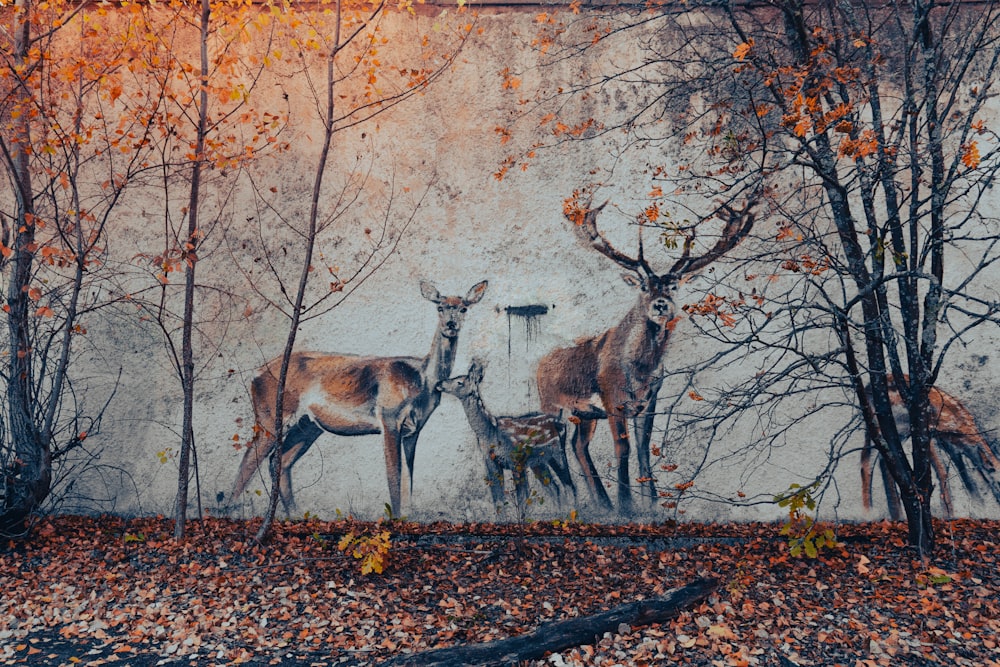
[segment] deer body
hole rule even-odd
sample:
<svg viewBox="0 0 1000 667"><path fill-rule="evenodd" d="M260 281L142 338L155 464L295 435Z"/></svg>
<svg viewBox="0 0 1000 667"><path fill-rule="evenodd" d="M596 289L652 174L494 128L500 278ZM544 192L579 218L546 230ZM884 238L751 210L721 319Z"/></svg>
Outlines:
<svg viewBox="0 0 1000 667"><path fill-rule="evenodd" d="M954 464L965 488L973 497L978 497L978 485L966 463L970 460L982 480L986 483L995 499L1000 504L1000 460L978 427L974 417L958 399L932 386L928 393L930 412L928 421L931 439L930 457L932 466L938 479L942 502L947 515L953 515L953 506L948 479L948 473L941 455L946 455ZM907 409L893 377L888 376L889 397L900 440L910 438L910 421ZM874 443L870 433L866 432L861 457L862 499L865 510L872 507L871 491L873 474L871 457ZM884 460L879 458L879 466L892 520L899 520L903 514L898 493Z"/></svg>
<svg viewBox="0 0 1000 667"><path fill-rule="evenodd" d="M484 281L474 286L465 297L442 297L430 283L421 282L421 294L438 306L438 325L427 357L380 357L299 352L291 357L285 388L283 423L287 425L282 451L281 497L287 511L291 512L295 506L290 470L323 432L346 436L382 434L391 508L398 515L401 507L401 452L405 454L411 490L416 442L422 428L440 401L437 383L449 377L453 365L458 336L467 308L481 300L488 282ZM256 422L256 432L244 456L232 493L233 500L239 496L262 463L273 452L277 439L265 429L274 424L278 373L282 361L278 358L269 362L251 384L251 396Z"/></svg>
<svg viewBox="0 0 1000 667"><path fill-rule="evenodd" d="M439 386L441 391L455 395L461 402L471 428L475 435L487 469L487 480L494 503L498 505L504 501L504 470L511 472L518 503L521 507L529 495L526 472L529 468L547 492L554 492L558 502L562 500L559 487L553 483L552 473L576 495L576 489L569 472L565 451L565 426L560 416L541 413L531 413L519 416L506 416L494 417L483 404L479 388L483 373L482 365L474 361L468 374L441 382Z"/></svg>
<svg viewBox="0 0 1000 667"><path fill-rule="evenodd" d="M541 359L537 371L537 385L543 412L557 413L565 409L578 420L572 439L573 451L582 469L591 494L608 509L611 504L589 452L589 445L598 419L607 419L613 436L618 470L618 496L620 512L629 513L631 500L628 461L630 447L627 419L639 417L655 399L651 394L655 374L674 326L674 309L670 294L673 284L657 284L651 289L643 289L635 305L617 326L596 337L583 339L572 347L556 349ZM647 440L637 448L640 477L652 484ZM593 403L595 395L600 404Z"/></svg>
<svg viewBox="0 0 1000 667"><path fill-rule="evenodd" d="M635 304L616 326L595 337L580 339L574 346L553 350L539 361L536 376L542 410L546 412L566 411L577 424L572 439L574 453L581 467L592 497L609 510L612 506L589 452L589 447L598 419L608 419L616 458L619 513L631 514L631 492L628 462L630 446L627 420L632 419L636 436L640 481L646 488L650 502L657 497L650 462L649 439L657 394L661 381L657 372L676 321L672 297L680 279L705 267L741 242L752 229L754 218L750 211L755 202L751 201L741 212L724 205L717 213L727 221L720 238L706 254L693 259L694 227L687 231L682 254L669 271L657 275L643 256L642 238L640 234L637 256L633 257L615 248L597 228L596 219L604 205L595 209L571 210L566 214L583 240L600 253L628 271L622 278L640 291Z"/></svg>

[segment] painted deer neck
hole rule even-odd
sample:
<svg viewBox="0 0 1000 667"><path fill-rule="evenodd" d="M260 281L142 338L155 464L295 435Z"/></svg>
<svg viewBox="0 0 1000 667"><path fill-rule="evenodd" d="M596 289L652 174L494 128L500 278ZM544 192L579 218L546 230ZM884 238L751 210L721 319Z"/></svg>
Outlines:
<svg viewBox="0 0 1000 667"><path fill-rule="evenodd" d="M620 343L624 356L640 366L650 366L654 367L658 364L663 353L670 331L666 323L651 319L647 316L648 308L645 304L640 303L630 311L618 326L621 337Z"/></svg>
<svg viewBox="0 0 1000 667"><path fill-rule="evenodd" d="M462 404L471 428L481 438L485 438L493 441L493 437L499 430L498 424L495 418L489 413L478 394L474 394L461 398Z"/></svg>
<svg viewBox="0 0 1000 667"><path fill-rule="evenodd" d="M440 326L434 336L430 352L423 362L422 373L426 384L433 391L439 382L446 380L450 377L455 357L455 350L457 342L457 336L445 337Z"/></svg>

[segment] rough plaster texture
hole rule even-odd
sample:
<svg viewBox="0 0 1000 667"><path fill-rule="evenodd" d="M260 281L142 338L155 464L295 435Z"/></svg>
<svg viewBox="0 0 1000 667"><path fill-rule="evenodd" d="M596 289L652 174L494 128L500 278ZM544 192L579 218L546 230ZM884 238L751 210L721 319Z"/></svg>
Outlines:
<svg viewBox="0 0 1000 667"><path fill-rule="evenodd" d="M563 199L598 171L610 177L601 193L616 207L601 222L616 243L635 242L625 225L649 188L642 174L648 160L666 156L627 155L623 163L611 150L614 138L545 152L523 173L516 170L500 183L493 176L506 153L494 132L517 112L517 92L502 90L497 72L505 66L524 73L524 88L577 77L579 62L538 71L526 43L536 29L534 14L507 11L481 16L482 33L474 37L451 72L421 96L370 124L337 137L335 164L351 165L359 154L372 171L359 206L320 238L321 261L348 268L365 246L364 227L379 229L384 203L395 192L389 232L395 235L425 186L429 193L384 266L337 308L301 326L297 349L370 355L425 355L437 321L433 305L420 297L419 279L431 280L443 294L462 294L480 279L490 281L484 300L470 309L461 333L453 376L465 372L474 356L486 361L483 400L495 413L516 414L538 408L533 369L543 353L613 326L633 303L636 294L620 278L620 269L578 242L561 214ZM248 280L272 296L278 291L260 268L259 224L262 220L274 262L293 275L296 259L294 237L275 225L272 215L253 206L245 182L235 182L236 195L218 215L229 227L229 244L213 237L199 267L204 282L233 291L234 297L207 296L203 302L195 428L203 503L212 512L217 493L229 491L243 454L233 443L249 441L253 420L247 387L261 365L281 352L286 322L247 287ZM87 489L96 498L113 498L116 512L170 513L177 479L174 461L182 412L178 388L157 329L124 306L89 324L94 333L80 350L93 364L94 396L107 392L120 366L124 371L97 443L103 447L101 476L88 477ZM446 395L420 435L412 493L403 512L414 519L486 520L496 517L483 481L484 467L458 400ZM366 518L379 517L388 498L381 436L338 437L324 434L293 470L299 510L330 518L338 511ZM278 77L260 89L266 104L290 96L290 152L263 158L254 170L289 219L306 214L318 133L301 78ZM774 493L815 472L825 459L826 435L851 419L847 409L834 412L772 457L720 466L698 484L728 498L738 491ZM967 400L988 430L1000 426L988 389L996 369L994 333L983 330L968 349L954 351L952 360L966 384L946 388ZM111 252L124 263L153 248L160 202L148 198L135 200L136 232L114 242ZM863 518L854 457L840 471L826 510L843 518ZM705 502L688 505L684 517L702 519L769 519L781 512L767 505L739 508ZM653 440L664 447L663 461L687 465L704 452L697 437L678 442L658 430ZM665 358L689 359L706 349L687 319L678 325ZM414 35L432 31L440 15L388 20L387 35ZM611 483L611 439L602 422L591 450ZM233 513L237 516L255 515L264 508L263 484L254 484ZM530 321L508 314L508 306L545 305L549 311ZM718 381L758 370L752 359L717 370ZM566 516L571 508L547 505L530 510L532 516ZM978 514L994 510L959 502L959 510ZM624 105L628 100L594 100L587 104ZM739 448L744 433L731 432L731 447ZM667 252L652 259L665 269L670 258ZM585 485L577 481L581 502L587 500ZM226 180L213 184L220 199ZM650 517L675 517L661 510Z"/></svg>

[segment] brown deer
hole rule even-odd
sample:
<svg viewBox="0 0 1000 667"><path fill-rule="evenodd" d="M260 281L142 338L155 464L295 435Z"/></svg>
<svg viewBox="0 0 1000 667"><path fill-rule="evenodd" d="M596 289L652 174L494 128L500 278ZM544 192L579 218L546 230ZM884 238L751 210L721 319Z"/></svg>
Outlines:
<svg viewBox="0 0 1000 667"><path fill-rule="evenodd" d="M290 470L323 432L346 436L382 434L391 509L394 514L400 513L401 447L406 459L411 493L415 449L420 431L441 400L437 384L451 375L459 333L468 308L482 300L488 281L482 281L471 288L465 297L440 295L434 285L421 281L420 288L422 296L437 305L438 323L427 357L376 357L302 352L293 354L289 367L284 398L284 423L289 425L283 444L280 492L286 511L291 512L295 506ZM278 371L281 362L280 358L270 361L251 384L251 395L256 421L255 434L244 456L232 492L232 501L239 497L254 474L275 448L276 438L264 429L273 424Z"/></svg>
<svg viewBox="0 0 1000 667"><path fill-rule="evenodd" d="M959 474L964 488L975 498L979 498L979 487L966 462L971 462L973 469L989 488L996 501L1000 504L1000 460L978 427L973 416L959 400L933 386L928 395L930 407L929 426L931 439L930 458L935 475L938 479L942 503L947 516L953 515L953 503L948 478L948 472L942 459L942 453L951 460ZM873 454L874 446L872 435L866 430L865 441L861 454L862 501L866 511L872 507ZM887 378L889 389L889 397L896 426L902 441L910 437L910 421L908 411L892 375ZM878 462L891 518L895 521L902 519L902 507L898 492L884 460L880 456Z"/></svg>
<svg viewBox="0 0 1000 667"><path fill-rule="evenodd" d="M681 256L667 272L658 275L644 257L641 233L636 258L615 249L597 228L596 219L603 206L565 214L582 238L600 253L628 271L623 277L628 284L639 289L638 298L631 309L617 325L598 336L578 340L575 346L553 350L539 361L536 377L542 412L550 413L565 412L576 425L572 438L573 449L593 498L610 510L612 505L589 453L589 446L598 419L608 419L618 466L618 511L625 516L631 513L631 495L628 459L630 446L627 419L632 418L637 437L637 455L641 482L646 485L651 500L657 498L649 457L649 434L660 379L656 374L676 320L672 296L681 278L700 270L739 244L751 231L754 222L753 199L742 211L723 205L716 214L726 221L721 236L707 253L699 257L690 257L695 237L693 229L688 232ZM592 398L599 397L599 406Z"/></svg>
<svg viewBox="0 0 1000 667"><path fill-rule="evenodd" d="M565 425L561 416L541 413L531 413L519 416L493 416L482 402L480 387L484 373L483 364L474 359L466 376L459 376L439 383L438 387L440 391L454 395L460 400L483 456L487 470L487 480L495 505L503 503L505 469L511 472L518 506L522 508L528 497L528 489L526 471L530 469L546 491L555 495L557 502L561 502L561 494L551 475L555 473L562 485L571 489L575 498L576 489L569 471L565 450Z"/></svg>

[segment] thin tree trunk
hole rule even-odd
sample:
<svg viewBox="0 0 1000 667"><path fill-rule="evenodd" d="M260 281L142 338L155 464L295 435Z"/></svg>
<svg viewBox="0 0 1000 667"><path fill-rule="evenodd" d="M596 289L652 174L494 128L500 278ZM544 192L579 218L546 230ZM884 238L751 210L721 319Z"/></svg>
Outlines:
<svg viewBox="0 0 1000 667"><path fill-rule="evenodd" d="M186 245L182 253L186 261L181 351L183 406L182 439L178 465L179 466L174 535L178 540L184 537L186 528L190 474L191 451L194 446L193 420L195 379L194 374L193 330L198 239L199 241L198 210L208 111L208 37L211 7L209 0L201 0L200 34L201 64L197 135L189 201Z"/></svg>
<svg viewBox="0 0 1000 667"><path fill-rule="evenodd" d="M51 456L50 443L39 430L34 418L35 403L31 346L30 298L28 294L34 266L35 227L33 194L28 151L23 148L31 145L30 114L24 108L16 121L17 144L13 155L4 155L13 176L18 215L15 219L12 268L7 291L9 350L9 369L7 389L9 421L9 435L16 459L5 486L4 505L0 512L0 534L18 534L26 531L26 521L49 494L51 483ZM18 0L16 6L22 18L17 25L13 55L16 63L26 72L31 44L30 0ZM24 82L19 82L17 94L26 106L32 94Z"/></svg>
<svg viewBox="0 0 1000 667"><path fill-rule="evenodd" d="M337 0L334 11L335 28L333 38L333 45L327 58L326 87L327 97L324 124L324 140L315 174L308 225L304 236L305 244L302 266L290 317L289 328L279 373L276 393L274 430L275 444L270 457L270 472L271 486L268 507L262 524L254 538L260 543L266 539L275 516L280 495L280 485L282 473L282 457L284 446L284 433L283 416L285 390L290 360L293 352L312 264L319 219L319 202L334 131L334 109L335 58L341 46L341 1Z"/></svg>

